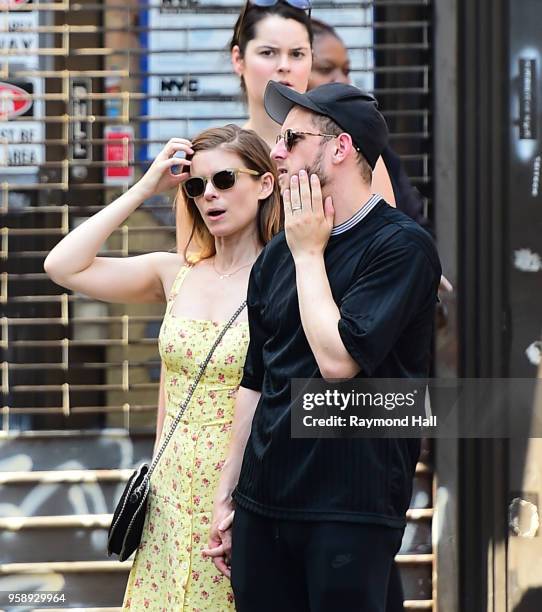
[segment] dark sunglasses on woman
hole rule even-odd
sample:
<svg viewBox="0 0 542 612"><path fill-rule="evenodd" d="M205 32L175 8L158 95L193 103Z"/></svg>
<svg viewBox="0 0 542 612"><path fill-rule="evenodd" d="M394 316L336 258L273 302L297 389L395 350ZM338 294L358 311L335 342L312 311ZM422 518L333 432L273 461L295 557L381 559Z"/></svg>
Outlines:
<svg viewBox="0 0 542 612"><path fill-rule="evenodd" d="M243 168L230 168L215 172L212 176L202 177L196 176L188 178L182 185L187 196L191 198L199 197L204 194L209 179L216 189L223 191L230 189L235 185L237 178L237 174L242 173L258 176L262 174L254 170Z"/></svg>

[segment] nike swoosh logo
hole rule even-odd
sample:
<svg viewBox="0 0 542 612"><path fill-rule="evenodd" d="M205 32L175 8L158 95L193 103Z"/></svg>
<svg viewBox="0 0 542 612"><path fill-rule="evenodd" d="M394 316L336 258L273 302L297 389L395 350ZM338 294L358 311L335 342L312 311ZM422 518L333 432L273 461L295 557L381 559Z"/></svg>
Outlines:
<svg viewBox="0 0 542 612"><path fill-rule="evenodd" d="M350 554L342 554L338 555L332 560L331 565L334 569L338 569L348 564L353 560L353 556Z"/></svg>

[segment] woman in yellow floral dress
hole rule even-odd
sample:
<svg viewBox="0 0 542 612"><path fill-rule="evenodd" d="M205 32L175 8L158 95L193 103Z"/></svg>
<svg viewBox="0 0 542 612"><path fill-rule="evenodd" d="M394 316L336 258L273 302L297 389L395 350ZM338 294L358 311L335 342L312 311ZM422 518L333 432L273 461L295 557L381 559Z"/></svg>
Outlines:
<svg viewBox="0 0 542 612"><path fill-rule="evenodd" d="M234 401L248 344L248 323L241 321L234 323L215 352L173 437L156 467L151 480L151 494L142 541L135 560L126 591L124 606L136 610L146 607L153 610L233 610L233 597L229 582L201 553L207 542L214 492L229 440ZM172 311L184 280L192 271L191 267L183 265L174 283L160 334L160 351L165 367L166 415L162 432L162 439L169 431L189 386L199 372L199 367L225 323L174 315Z"/></svg>
<svg viewBox="0 0 542 612"><path fill-rule="evenodd" d="M161 430L163 439L169 432L177 411L219 332L245 299L250 270L258 254L280 227L280 201L275 172L266 143L253 132L231 125L205 131L190 142L184 139L171 139L141 180L111 204L69 233L50 253L44 265L47 272L58 284L108 302L155 302L168 300L158 343L165 366L166 411ZM153 474L144 529L125 592L123 608L138 611L227 611L235 609L230 583L201 552L207 544L214 494L229 442L234 403L249 342L246 310L242 312L218 345L187 408ZM200 252L196 255L157 252L128 258L105 258L96 256L102 244L146 198L180 185L177 203L188 214ZM179 151L186 155L185 159L174 158Z"/></svg>

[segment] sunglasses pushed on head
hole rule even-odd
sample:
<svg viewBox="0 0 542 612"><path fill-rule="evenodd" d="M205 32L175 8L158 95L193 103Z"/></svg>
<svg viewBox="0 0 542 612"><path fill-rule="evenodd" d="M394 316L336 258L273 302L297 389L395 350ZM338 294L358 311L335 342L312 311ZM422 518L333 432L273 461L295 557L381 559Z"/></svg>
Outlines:
<svg viewBox="0 0 542 612"><path fill-rule="evenodd" d="M286 4L296 9L308 11L309 20L311 16L312 6L312 0L247 0L243 8L239 19L237 25L234 36L234 40L239 41L239 34L243 29L243 25L247 12L251 7L268 8L281 3Z"/></svg>

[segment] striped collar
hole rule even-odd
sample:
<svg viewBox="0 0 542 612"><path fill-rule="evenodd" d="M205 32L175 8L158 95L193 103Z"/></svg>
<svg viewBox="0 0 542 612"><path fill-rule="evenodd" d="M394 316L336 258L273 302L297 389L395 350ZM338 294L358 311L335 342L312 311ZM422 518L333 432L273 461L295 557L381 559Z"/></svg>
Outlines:
<svg viewBox="0 0 542 612"><path fill-rule="evenodd" d="M331 236L337 235L347 231L357 224L370 213L370 212L382 198L377 194L373 194L367 202L348 220L334 227L331 232Z"/></svg>

